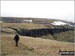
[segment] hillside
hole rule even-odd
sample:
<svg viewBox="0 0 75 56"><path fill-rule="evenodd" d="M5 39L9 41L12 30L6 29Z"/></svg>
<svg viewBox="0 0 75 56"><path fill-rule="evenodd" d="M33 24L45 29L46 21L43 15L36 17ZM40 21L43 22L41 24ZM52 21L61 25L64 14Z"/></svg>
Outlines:
<svg viewBox="0 0 75 56"><path fill-rule="evenodd" d="M47 23L51 24L49 23L55 21L52 19L48 20L50 19L44 18L25 18L13 17L1 17L1 19L3 22L14 23L25 23L24 20L32 20L33 23L42 24L42 23L45 24L49 24Z"/></svg>
<svg viewBox="0 0 75 56"><path fill-rule="evenodd" d="M3 28L1 30L2 33L6 33L6 34L14 34L14 33L18 32L19 34L23 36L31 36L35 38L36 37L36 38L39 37L39 38L45 38L45 39L54 39L54 40L58 40L58 41L67 41L67 42L74 42L74 29L70 27L65 26L65 27L60 26L60 27L56 28L58 26L54 27L53 25L35 24L34 23L5 23L5 22L1 23L1 27ZM15 28L16 30L13 29L12 28ZM11 27L11 28L8 28L8 27ZM62 38L60 38L61 36ZM17 31L16 31L17 30Z"/></svg>
<svg viewBox="0 0 75 56"><path fill-rule="evenodd" d="M75 50L74 47L75 46L74 43L63 42L52 40L46 39L36 38L24 36L20 36L19 46L17 47L15 47L15 43L13 39L13 37L16 35L6 34L2 34L1 37L1 54L4 55L57 55L58 56L59 50L66 51L74 51Z"/></svg>
<svg viewBox="0 0 75 56"><path fill-rule="evenodd" d="M57 22L58 24L58 21L54 20L50 19L52 20L47 19L43 19L37 18L38 19L34 18L18 18L14 17L16 18L8 17L2 17L1 19L0 17L0 21L3 21L1 22L0 23L1 27L0 29L1 33L0 37L1 35L1 48L0 48L2 56L3 55L19 55L17 56L26 55L35 55L33 56L38 55L42 56L40 55L46 55L44 56L48 55L52 55L54 56L54 55L58 56L59 50L66 51L75 51L74 45L75 47L74 38L75 38L74 35L74 24L71 23L71 25L68 21L68 23L64 22L61 22L61 20L59 25L53 22ZM20 37L19 46L17 47L15 47L15 43L13 39L16 33L18 33ZM34 20L31 22L27 21L29 20ZM28 22L23 22L23 20L25 20Z"/></svg>

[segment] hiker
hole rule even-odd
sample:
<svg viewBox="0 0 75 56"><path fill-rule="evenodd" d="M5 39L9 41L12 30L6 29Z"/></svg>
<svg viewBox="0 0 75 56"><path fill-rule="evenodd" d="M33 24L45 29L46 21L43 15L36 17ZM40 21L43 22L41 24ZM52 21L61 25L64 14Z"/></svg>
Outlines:
<svg viewBox="0 0 75 56"><path fill-rule="evenodd" d="M14 38L16 44L16 48L18 46L19 36L17 33Z"/></svg>

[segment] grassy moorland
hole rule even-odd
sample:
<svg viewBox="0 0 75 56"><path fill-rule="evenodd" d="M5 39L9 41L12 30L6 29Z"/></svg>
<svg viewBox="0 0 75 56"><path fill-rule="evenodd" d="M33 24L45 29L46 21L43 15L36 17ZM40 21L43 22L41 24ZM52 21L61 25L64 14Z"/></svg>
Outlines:
<svg viewBox="0 0 75 56"><path fill-rule="evenodd" d="M17 48L15 45L15 43L13 39L15 35L13 34L2 34L1 37L1 54L4 55L53 55L51 54L56 55L58 55L59 51L59 50L68 51L74 51L75 50L74 47L75 46L74 43L63 42L52 40L46 39L36 38L24 36L20 36L19 45Z"/></svg>
<svg viewBox="0 0 75 56"><path fill-rule="evenodd" d="M48 35L35 38L35 37L24 36L20 36L19 45L17 48L15 45L15 43L13 39L15 35L16 31L12 30L14 29L6 28L7 27L13 27L17 29L36 29L49 28L53 28L53 26L51 25L38 24L30 23L8 23L4 22L2 23L1 24L1 29L0 29L2 33L1 33L0 37L1 35L1 41L0 39L1 43L1 46L0 51L1 49L1 54L6 56L7 55L19 55L17 56L25 55L26 56L27 55L32 56L30 55L34 56L38 55L39 56L44 55L44 56L48 55L51 56L49 55L53 56L51 55L56 56L60 56L58 55L59 51L59 50L66 51L75 51L75 47L74 49L75 43L66 42L66 40L74 39L74 31L61 32L61 33L54 34L54 37L58 38L56 39L58 40L54 40L52 35L50 34ZM40 20L42 21L41 18Z"/></svg>
<svg viewBox="0 0 75 56"><path fill-rule="evenodd" d="M8 28L5 27L11 27L15 28L20 31L22 31L19 29L37 29L48 28L52 28L54 26L48 25L39 24L29 23L7 23L3 22L2 24L1 22L1 28L3 29L1 29L4 33L8 34L6 33L10 33L13 34L17 32L12 29ZM52 34L47 34L49 35L38 37L40 38L51 39L55 39L52 37L54 37L59 41L65 41L74 42L74 37L75 39L74 35L74 31L73 31L69 30L71 31L62 32L54 34L54 36L50 35Z"/></svg>
<svg viewBox="0 0 75 56"><path fill-rule="evenodd" d="M52 39L51 40L49 39L37 38L24 36L20 36L19 45L17 48L15 45L15 41L13 40L15 35L15 31L11 29L9 29L8 32L9 32L9 31L13 33L3 33L1 35L1 54L5 56L8 55L9 56L10 54L10 56L14 55L23 56L21 55L25 56L23 55L27 56L26 55L32 56L30 55L35 56L43 56L41 55L45 56L49 55L54 56L59 56L59 50L66 51L75 51L75 47L74 49L75 43L65 42L61 41L57 41ZM41 36L44 37L48 37L52 38L53 37L47 36Z"/></svg>
<svg viewBox="0 0 75 56"><path fill-rule="evenodd" d="M19 29L19 28L28 29L36 29L45 28L49 28L47 27L49 26L40 24L28 23L2 23L1 26L2 28L9 27L13 27Z"/></svg>

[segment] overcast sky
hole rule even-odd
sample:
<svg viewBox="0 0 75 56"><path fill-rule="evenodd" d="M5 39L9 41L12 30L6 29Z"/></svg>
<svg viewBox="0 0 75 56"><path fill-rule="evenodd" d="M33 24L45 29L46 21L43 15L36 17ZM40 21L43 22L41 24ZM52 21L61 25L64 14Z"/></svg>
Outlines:
<svg viewBox="0 0 75 56"><path fill-rule="evenodd" d="M1 16L12 17L31 17L42 18L46 18L59 19L63 20L70 21L74 22L74 1L1 1Z"/></svg>

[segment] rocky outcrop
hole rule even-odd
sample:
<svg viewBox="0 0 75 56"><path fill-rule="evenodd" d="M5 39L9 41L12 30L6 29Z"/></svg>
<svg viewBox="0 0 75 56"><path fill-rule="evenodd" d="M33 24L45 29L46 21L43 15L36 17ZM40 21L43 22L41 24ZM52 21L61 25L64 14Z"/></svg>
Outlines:
<svg viewBox="0 0 75 56"><path fill-rule="evenodd" d="M26 36L38 37L50 34L53 36L54 36L54 34L67 31L73 31L75 29L71 28L50 28L38 29L29 29L31 30L23 29L19 29L19 30L15 28L9 27L7 27L13 29L14 30L21 35Z"/></svg>

